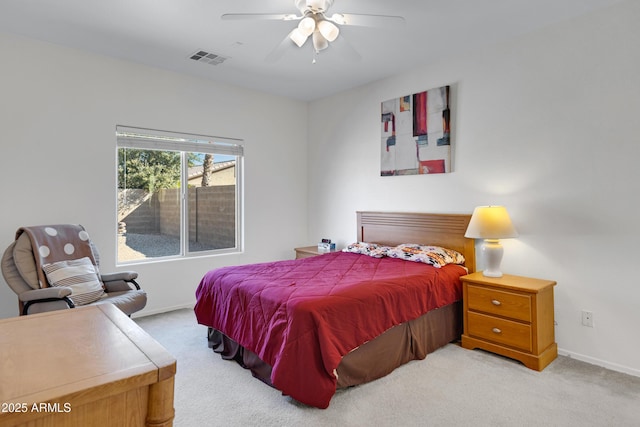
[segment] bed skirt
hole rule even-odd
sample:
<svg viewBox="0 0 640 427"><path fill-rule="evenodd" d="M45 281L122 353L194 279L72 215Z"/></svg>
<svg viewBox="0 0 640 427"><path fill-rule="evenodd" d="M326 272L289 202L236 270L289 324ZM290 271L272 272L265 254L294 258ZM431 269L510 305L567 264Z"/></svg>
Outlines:
<svg viewBox="0 0 640 427"><path fill-rule="evenodd" d="M395 326L372 340L355 349L343 357L337 369L337 388L344 388L372 381L388 374L398 367L410 361L423 359L430 353L452 341L459 340L463 330L462 309L462 301L451 304L431 311L414 320ZM208 328L209 347L224 359L233 360L252 372L253 376L271 386L271 366L262 360L254 353L246 349L216 329Z"/></svg>

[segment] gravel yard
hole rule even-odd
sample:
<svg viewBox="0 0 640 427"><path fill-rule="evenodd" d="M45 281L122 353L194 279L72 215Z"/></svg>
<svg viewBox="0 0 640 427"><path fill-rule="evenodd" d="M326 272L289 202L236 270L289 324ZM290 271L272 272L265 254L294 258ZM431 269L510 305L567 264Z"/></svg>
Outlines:
<svg viewBox="0 0 640 427"><path fill-rule="evenodd" d="M130 261L148 258L160 257L176 255L180 254L180 238L166 235L126 233L118 236L118 257L119 261ZM190 251L200 251L212 249L193 241L190 245Z"/></svg>

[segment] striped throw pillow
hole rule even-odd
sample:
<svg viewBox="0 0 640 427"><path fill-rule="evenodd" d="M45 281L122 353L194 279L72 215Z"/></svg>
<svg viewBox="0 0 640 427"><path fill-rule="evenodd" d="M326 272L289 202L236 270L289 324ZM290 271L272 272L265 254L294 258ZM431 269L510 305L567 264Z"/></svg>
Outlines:
<svg viewBox="0 0 640 427"><path fill-rule="evenodd" d="M88 257L80 258L81 259L61 261L44 265L43 269L48 280L51 286L68 287L72 289L72 293L69 297L75 305L83 305L91 303L101 298L104 294L104 290L96 269Z"/></svg>

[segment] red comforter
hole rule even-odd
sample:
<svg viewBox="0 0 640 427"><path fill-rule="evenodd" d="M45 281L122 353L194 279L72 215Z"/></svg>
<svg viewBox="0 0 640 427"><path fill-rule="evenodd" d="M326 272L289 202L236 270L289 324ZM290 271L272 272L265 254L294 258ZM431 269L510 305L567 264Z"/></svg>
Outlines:
<svg viewBox="0 0 640 427"><path fill-rule="evenodd" d="M338 252L304 259L227 267L210 271L203 278L196 291L195 313L199 323L217 329L255 353L272 367L271 381L277 389L303 403L321 408L327 408L336 388L335 370L344 355L394 326L416 318L430 310L450 304L461 299L462 294L459 276L466 274L463 268L453 265L437 268L421 263L389 258L374 258L366 255Z"/></svg>

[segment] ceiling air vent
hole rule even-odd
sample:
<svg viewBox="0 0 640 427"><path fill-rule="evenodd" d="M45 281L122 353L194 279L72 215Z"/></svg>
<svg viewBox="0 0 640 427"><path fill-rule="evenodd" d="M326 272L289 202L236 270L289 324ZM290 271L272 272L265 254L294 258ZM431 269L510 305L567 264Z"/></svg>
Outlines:
<svg viewBox="0 0 640 427"><path fill-rule="evenodd" d="M197 51L190 56L190 59L200 62L205 63L212 65L218 65L222 63L229 58L225 57L212 53L200 50L201 51Z"/></svg>

